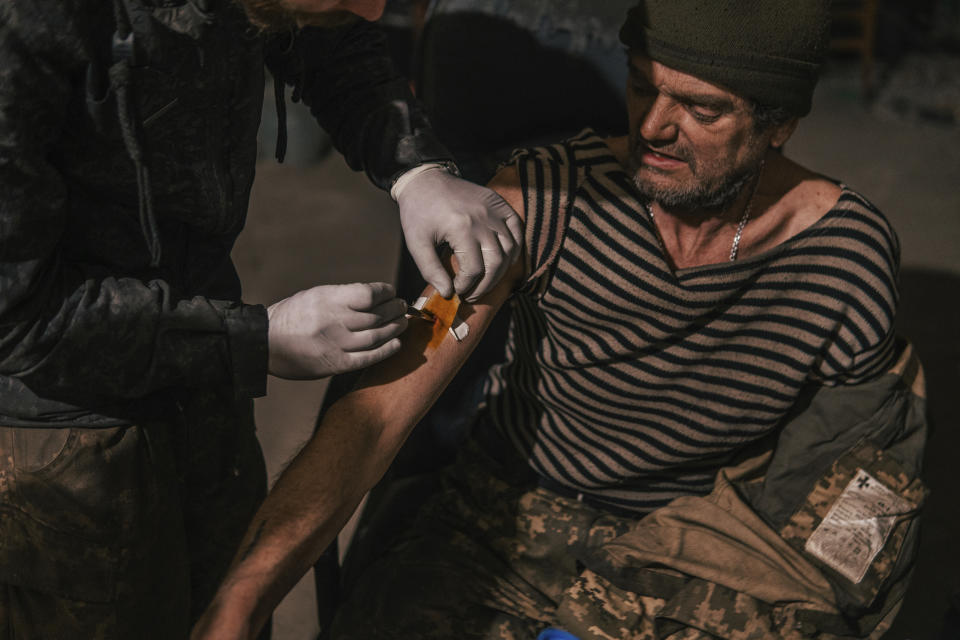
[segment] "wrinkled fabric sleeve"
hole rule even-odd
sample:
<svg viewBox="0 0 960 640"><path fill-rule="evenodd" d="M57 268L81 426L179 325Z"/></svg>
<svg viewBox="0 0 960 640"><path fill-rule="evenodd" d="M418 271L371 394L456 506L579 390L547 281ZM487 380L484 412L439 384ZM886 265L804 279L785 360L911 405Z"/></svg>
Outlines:
<svg viewBox="0 0 960 640"><path fill-rule="evenodd" d="M520 183L524 206L525 236L526 280L520 290L538 298L544 294L551 280L563 243L576 190L584 177L583 168L578 166L571 141L567 141L549 146L516 150L506 164L516 167Z"/></svg>
<svg viewBox="0 0 960 640"><path fill-rule="evenodd" d="M888 371L896 355L895 324L899 300L898 283L900 244L896 233L886 218L869 202L854 192L847 190L841 196L827 224L821 224L817 235L810 238L810 242L834 237L836 245L817 259L817 268L822 273L828 274L836 303L835 324L829 328L836 336L816 364L812 378L818 383L830 385L856 385L873 379Z"/></svg>
<svg viewBox="0 0 960 640"><path fill-rule="evenodd" d="M400 73L390 58L385 34L373 23L359 20L345 26L333 29L306 27L295 34L269 37L265 44L266 63L271 73L293 87L293 99L302 99L354 170L364 170L372 182L385 190L404 172L426 162L452 162L454 158L434 134L423 106L412 96L408 79Z"/></svg>
<svg viewBox="0 0 960 640"><path fill-rule="evenodd" d="M13 0L0 4L0 374L17 379L40 397L55 399L137 398L166 387L231 385L239 396L256 396L265 393L267 358L267 320L264 308L202 298L178 300L163 280L146 281L116 274L102 266L67 260L63 249L70 190L56 164L55 146L70 102L72 85L82 78L85 66L75 53L82 50L74 23L81 18L83 9L66 2Z"/></svg>

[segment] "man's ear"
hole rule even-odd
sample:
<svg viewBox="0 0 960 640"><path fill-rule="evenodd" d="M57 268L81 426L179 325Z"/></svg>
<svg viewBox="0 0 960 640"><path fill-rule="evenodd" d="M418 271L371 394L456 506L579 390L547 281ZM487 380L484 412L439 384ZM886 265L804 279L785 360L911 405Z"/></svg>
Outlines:
<svg viewBox="0 0 960 640"><path fill-rule="evenodd" d="M799 118L794 117L782 124L774 127L770 141L770 146L775 149L780 149L787 142L794 132L799 122Z"/></svg>

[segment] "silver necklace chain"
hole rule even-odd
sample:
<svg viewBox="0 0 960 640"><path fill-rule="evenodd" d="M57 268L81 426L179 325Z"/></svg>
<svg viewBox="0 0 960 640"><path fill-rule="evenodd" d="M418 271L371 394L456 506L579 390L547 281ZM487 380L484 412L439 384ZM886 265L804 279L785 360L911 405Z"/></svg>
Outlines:
<svg viewBox="0 0 960 640"><path fill-rule="evenodd" d="M729 255L729 261L733 263L737 259L743 231L750 218L751 210L755 194L761 178L764 167L764 162L762 161L748 200L743 213L740 218L737 227L735 235L733 239ZM666 251L665 247L657 229L653 211L651 207L645 204L643 207L654 225L654 229L661 246Z"/></svg>
<svg viewBox="0 0 960 640"><path fill-rule="evenodd" d="M743 230L749 220L752 201L752 197L746 206L738 224L737 228L731 247L729 257L729 262L734 262L737 258L739 252L739 248Z"/></svg>

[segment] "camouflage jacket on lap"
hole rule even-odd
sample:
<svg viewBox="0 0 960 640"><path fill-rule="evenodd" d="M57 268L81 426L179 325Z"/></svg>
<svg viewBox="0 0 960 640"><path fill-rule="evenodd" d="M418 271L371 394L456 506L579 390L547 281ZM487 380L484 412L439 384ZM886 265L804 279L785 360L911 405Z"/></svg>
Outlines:
<svg viewBox="0 0 960 640"><path fill-rule="evenodd" d="M587 568L562 600L557 616L559 624L584 640L595 638L648 639L877 638L888 628L902 600L917 551L919 519L925 489L919 477L926 430L923 374L911 348L906 345L898 362L888 374L862 385L811 390L779 433L773 446L718 474L715 490L707 496L680 498L644 518L629 532L618 537L582 561Z"/></svg>

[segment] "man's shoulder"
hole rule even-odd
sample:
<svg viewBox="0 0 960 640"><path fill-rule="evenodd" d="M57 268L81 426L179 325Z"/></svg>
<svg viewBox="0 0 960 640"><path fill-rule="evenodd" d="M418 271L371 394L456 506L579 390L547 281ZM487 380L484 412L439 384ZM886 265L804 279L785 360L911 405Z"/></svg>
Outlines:
<svg viewBox="0 0 960 640"><path fill-rule="evenodd" d="M822 217L801 235L796 247L798 253L815 262L817 272L825 276L833 276L829 281L857 298L873 298L877 296L886 299L885 305L894 305L896 281L900 258L900 244L896 231L882 211L860 193L843 183L836 183L834 202Z"/></svg>
<svg viewBox="0 0 960 640"><path fill-rule="evenodd" d="M809 170L784 159L786 165L792 165L775 190L776 206L770 209L780 211L776 217L780 226L778 233L780 241L799 236L814 240L819 244L838 242L845 245L854 244L863 245L862 250L868 253L883 253L885 258L895 261L899 248L896 232L882 211L863 195L843 182Z"/></svg>
<svg viewBox="0 0 960 640"><path fill-rule="evenodd" d="M897 258L899 257L899 240L895 229L885 214L872 202L859 192L847 185L842 184L840 194L830 212L836 218L837 224L853 231L859 232L864 243L869 245L876 250Z"/></svg>
<svg viewBox="0 0 960 640"><path fill-rule="evenodd" d="M613 147L619 139L602 137L591 128L585 128L575 135L552 143L518 148L514 150L508 162L514 164L524 162L560 167L565 166L589 166L604 162L618 162L618 157ZM625 150L625 142L621 145Z"/></svg>
<svg viewBox="0 0 960 640"><path fill-rule="evenodd" d="M534 199L548 203L548 208L563 209L571 204L591 173L598 172L605 174L623 169L617 149L626 149L625 141L601 137L591 129L585 129L576 135L550 144L515 149L503 167L512 170L512 180L521 200ZM500 184L504 184L508 174L501 170Z"/></svg>

